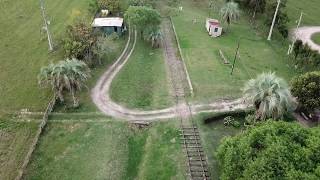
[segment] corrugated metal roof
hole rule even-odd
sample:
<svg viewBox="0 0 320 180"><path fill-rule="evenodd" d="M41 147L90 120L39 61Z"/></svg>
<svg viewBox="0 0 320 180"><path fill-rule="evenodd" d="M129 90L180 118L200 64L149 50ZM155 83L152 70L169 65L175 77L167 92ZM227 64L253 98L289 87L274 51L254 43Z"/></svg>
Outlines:
<svg viewBox="0 0 320 180"><path fill-rule="evenodd" d="M95 18L92 24L92 27L122 27L123 23L123 18L117 17L111 17L107 18Z"/></svg>

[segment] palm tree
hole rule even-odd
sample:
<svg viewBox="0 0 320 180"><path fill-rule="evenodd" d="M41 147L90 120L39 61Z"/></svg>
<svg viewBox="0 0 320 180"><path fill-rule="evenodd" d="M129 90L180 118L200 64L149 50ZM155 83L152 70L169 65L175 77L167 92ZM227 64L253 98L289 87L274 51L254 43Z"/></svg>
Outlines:
<svg viewBox="0 0 320 180"><path fill-rule="evenodd" d="M61 61L56 64L51 64L48 66L42 68L38 77L40 86L51 86L55 96L59 98L62 102L64 101L63 92L64 90L68 90L71 94L73 99L73 106L76 107L78 106L78 101L75 96L75 92L81 90L84 85L85 81L90 77L90 71L88 67L85 63L80 61L76 59L68 59L65 61Z"/></svg>
<svg viewBox="0 0 320 180"><path fill-rule="evenodd" d="M158 31L152 31L149 35L149 40L151 41L153 49L154 48L157 48L155 47L159 48L160 44L159 42L162 37L162 34L160 30L156 30Z"/></svg>
<svg viewBox="0 0 320 180"><path fill-rule="evenodd" d="M256 119L263 120L269 118L278 119L282 117L285 112L295 109L295 102L293 96L292 96L287 83L282 79L278 77L273 73L264 73L260 75L255 79L252 79L247 82L243 90L245 98L251 102L254 106L256 110Z"/></svg>
<svg viewBox="0 0 320 180"><path fill-rule="evenodd" d="M229 28L229 27L232 21L233 21L237 20L240 16L240 12L239 8L238 3L236 3L232 1L231 1L227 3L221 8L220 13L222 20L227 22L228 26L228 30Z"/></svg>
<svg viewBox="0 0 320 180"><path fill-rule="evenodd" d="M158 48L160 45L160 41L162 37L162 34L159 27L155 26L157 27L152 27L146 28L146 30L144 32L144 36L143 36L145 40L150 41L153 48Z"/></svg>

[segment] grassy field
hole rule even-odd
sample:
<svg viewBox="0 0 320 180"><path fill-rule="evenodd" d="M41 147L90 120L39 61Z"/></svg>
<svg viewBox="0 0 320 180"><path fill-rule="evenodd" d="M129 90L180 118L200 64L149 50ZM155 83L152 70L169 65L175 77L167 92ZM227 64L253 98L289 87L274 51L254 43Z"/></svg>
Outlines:
<svg viewBox="0 0 320 180"><path fill-rule="evenodd" d="M112 119L89 119L76 122L76 117L69 116L69 120L58 122L62 118L53 117L40 140L40 144L34 154L33 159L28 167L26 179L128 179L184 179L185 170L184 163L184 158L179 141L179 133L176 121L157 123L146 129L138 129L124 122L116 121Z"/></svg>
<svg viewBox="0 0 320 180"><path fill-rule="evenodd" d="M315 43L320 45L320 33L317 33L313 35L312 38L312 39Z"/></svg>
<svg viewBox="0 0 320 180"><path fill-rule="evenodd" d="M301 26L320 26L319 13L320 0L309 0L305 1L297 0L288 0L287 3L287 9L288 15L290 19L290 24L289 22L290 27L296 27L296 20L298 20L300 15L300 12L303 11L304 13L304 15L302 21Z"/></svg>
<svg viewBox="0 0 320 180"><path fill-rule="evenodd" d="M9 1L0 1L0 9L1 13L0 20L0 50L1 63L0 72L0 110L7 112L19 110L23 108L27 108L33 110L43 110L49 98L49 92L46 90L39 89L37 82L37 75L41 67L48 64L53 61L61 60L63 57L60 51L52 53L48 53L48 46L45 33L40 31L43 25L41 17L39 0ZM89 0L59 0L55 1L45 1L47 9L47 13L51 23L51 30L55 44L58 44L59 39L65 30L66 25L72 22L75 17L82 16L86 16Z"/></svg>
<svg viewBox="0 0 320 180"><path fill-rule="evenodd" d="M288 80L295 74L289 64L286 54L286 49L276 42L269 42L257 32L254 31L248 23L247 17L242 17L238 23L231 25L229 31L220 38L210 38L205 29L205 20L208 15L205 4L197 3L189 0L182 3L184 9L182 13L173 19L176 27L184 57L188 68L195 91L195 99L203 101L221 98L232 98L240 96L243 85L247 80L254 77L262 72L274 71L280 76ZM238 41L240 42L240 58L236 62L233 76L230 75L231 69L231 65L224 65L219 53L220 48L232 64ZM197 20L196 24L191 23L193 19ZM219 17L216 13L212 16L217 18Z"/></svg>
<svg viewBox="0 0 320 180"><path fill-rule="evenodd" d="M16 178L18 168L21 166L35 134L37 129L38 123L34 123L14 122L5 118L0 118L0 179L7 180Z"/></svg>
<svg viewBox="0 0 320 180"><path fill-rule="evenodd" d="M149 43L143 42L139 36L138 39L135 50L132 55L128 62L120 72L115 79L112 84L111 89L111 98L117 102L126 106L130 108L149 109L161 108L168 107L171 103L166 76L164 60L163 53L162 49L155 49L151 48Z"/></svg>

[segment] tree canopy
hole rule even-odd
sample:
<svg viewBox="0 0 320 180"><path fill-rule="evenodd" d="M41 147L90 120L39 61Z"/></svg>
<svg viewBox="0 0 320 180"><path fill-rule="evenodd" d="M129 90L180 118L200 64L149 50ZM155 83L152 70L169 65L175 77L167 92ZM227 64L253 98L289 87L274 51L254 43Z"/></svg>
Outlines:
<svg viewBox="0 0 320 180"><path fill-rule="evenodd" d="M219 161L221 172L221 179L227 180L242 179L298 179L313 179L315 180L320 178L320 145L319 141L320 137L320 128L310 129L306 129L295 123L269 121L236 136L225 138L222 142L217 151L218 163Z"/></svg>
<svg viewBox="0 0 320 180"><path fill-rule="evenodd" d="M292 81L292 88L291 90L293 95L298 98L298 100L300 104L304 108L310 112L311 112L316 109L320 109L320 71L316 71L314 72L309 72L305 74L295 77Z"/></svg>
<svg viewBox="0 0 320 180"><path fill-rule="evenodd" d="M156 10L149 7L143 6L130 6L126 12L125 15L125 17L131 25L135 25L139 30L143 32L146 28L154 27L159 26L161 22L161 18L160 14Z"/></svg>
<svg viewBox="0 0 320 180"><path fill-rule="evenodd" d="M252 79L247 82L243 90L244 96L256 109L256 119L264 120L270 118L278 119L282 117L284 113L288 111L293 109L295 104L287 83L282 79L278 77L273 73L264 73L260 75L255 79Z"/></svg>

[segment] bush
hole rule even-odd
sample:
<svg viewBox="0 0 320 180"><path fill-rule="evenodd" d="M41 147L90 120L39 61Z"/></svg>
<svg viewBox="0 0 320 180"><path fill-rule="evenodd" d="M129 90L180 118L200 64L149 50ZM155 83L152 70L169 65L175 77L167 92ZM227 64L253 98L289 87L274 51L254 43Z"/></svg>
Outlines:
<svg viewBox="0 0 320 180"><path fill-rule="evenodd" d="M66 36L66 37L62 39L63 48L65 53L66 58L75 58L85 62L88 65L93 65L93 60L92 49L96 41L96 37L93 33L93 31L91 27L85 23L81 21L79 21L74 24L67 27Z"/></svg>
<svg viewBox="0 0 320 180"><path fill-rule="evenodd" d="M315 71L317 72L310 72L293 78L292 83L292 88L291 90L293 95L298 98L298 100L300 104L303 108L309 112L313 112L315 109L319 109L320 107L320 71Z"/></svg>
<svg viewBox="0 0 320 180"><path fill-rule="evenodd" d="M284 122L269 121L254 128L248 129L245 132L234 137L229 137L224 139L218 149L217 154L221 169L221 179L297 179L320 179L320 145L319 141L320 135L320 128L312 129L306 129L297 124Z"/></svg>

